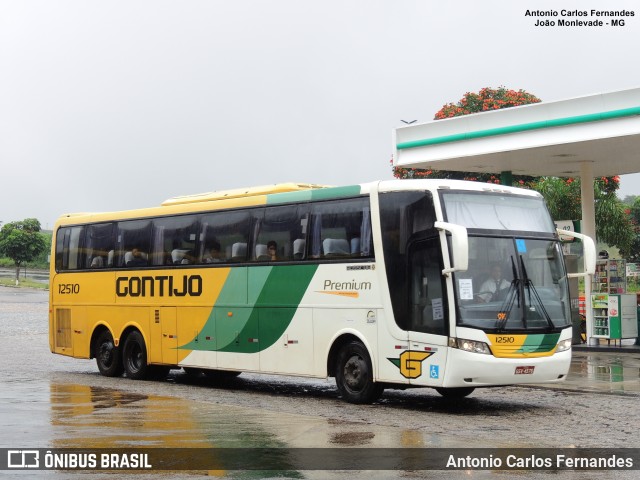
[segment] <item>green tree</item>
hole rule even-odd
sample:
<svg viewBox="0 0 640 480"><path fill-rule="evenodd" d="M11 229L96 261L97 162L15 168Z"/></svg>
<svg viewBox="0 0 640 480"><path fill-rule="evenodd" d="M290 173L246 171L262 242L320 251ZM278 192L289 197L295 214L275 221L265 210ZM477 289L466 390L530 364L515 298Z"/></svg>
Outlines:
<svg viewBox="0 0 640 480"><path fill-rule="evenodd" d="M617 247L623 256L628 256L631 250L635 235L633 225L629 213L629 208L616 197L615 193L619 185L619 177L602 177L594 180L594 191L596 226L596 236L598 241ZM545 199L551 215L554 220L573 220L581 218L581 202L580 179L563 179L555 177L540 177L532 184L532 188L541 193Z"/></svg>
<svg viewBox="0 0 640 480"><path fill-rule="evenodd" d="M11 222L4 225L0 231L0 255L8 257L12 259L16 268L16 284L19 284L19 274L21 265L36 258L47 249L47 243L45 238L40 232L41 227L39 221L33 218L28 218L22 221Z"/></svg>

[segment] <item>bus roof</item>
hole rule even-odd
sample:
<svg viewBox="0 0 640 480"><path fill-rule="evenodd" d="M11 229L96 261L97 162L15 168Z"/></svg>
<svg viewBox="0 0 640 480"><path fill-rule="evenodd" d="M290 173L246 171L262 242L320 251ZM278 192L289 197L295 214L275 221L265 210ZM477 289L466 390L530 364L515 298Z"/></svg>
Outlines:
<svg viewBox="0 0 640 480"><path fill-rule="evenodd" d="M230 199L232 198L247 197L305 190L325 188L331 188L327 185L300 183L282 183L276 184L253 187L203 193L191 195L173 197L162 202L161 206L169 206Z"/></svg>
<svg viewBox="0 0 640 480"><path fill-rule="evenodd" d="M275 204L305 202L303 201L336 199L367 194L373 189L383 192L409 190L444 190L448 189L455 190L480 191L491 193L509 193L521 195L542 197L539 193L531 190L477 182L453 180L431 179L400 180L399 179L337 187L305 183L286 183L228 190L191 195L174 197L162 202L159 206L113 212L97 212L67 213L58 218L57 224L68 224L117 220L159 216L192 212Z"/></svg>
<svg viewBox="0 0 640 480"><path fill-rule="evenodd" d="M540 197L542 196L539 192L517 186L511 186L473 181L463 180L433 179L396 179L379 182L379 191L410 190L418 189L445 190L457 190L476 191L490 193L506 193L527 196Z"/></svg>

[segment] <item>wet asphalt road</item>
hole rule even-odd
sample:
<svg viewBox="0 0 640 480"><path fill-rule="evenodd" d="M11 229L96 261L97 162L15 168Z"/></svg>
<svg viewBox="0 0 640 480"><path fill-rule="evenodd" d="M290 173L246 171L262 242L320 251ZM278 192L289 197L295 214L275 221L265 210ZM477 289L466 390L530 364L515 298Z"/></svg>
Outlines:
<svg viewBox="0 0 640 480"><path fill-rule="evenodd" d="M148 382L100 377L94 362L52 355L48 348L47 293L25 289L0 288L0 363L3 373L0 379L0 447L15 448L85 447L90 448L146 447L426 447L640 447L640 354L595 353L575 352L569 381L558 387L512 387L478 390L470 397L455 403L445 401L434 391L426 389L404 391L388 390L375 405L357 406L344 403L339 399L333 380L317 380L245 374L231 381L214 384L204 378L193 378L176 369L165 382ZM640 478L640 472L592 472L530 473L483 471L460 472L362 472L304 471L297 478L449 478L550 478ZM97 473L40 472L54 478L118 478L119 474ZM169 473L138 474L135 479L185 477L186 471L176 475ZM239 472L207 472L239 479ZM14 472L0 472L0 476L34 477ZM206 472L192 473L189 478L204 476Z"/></svg>

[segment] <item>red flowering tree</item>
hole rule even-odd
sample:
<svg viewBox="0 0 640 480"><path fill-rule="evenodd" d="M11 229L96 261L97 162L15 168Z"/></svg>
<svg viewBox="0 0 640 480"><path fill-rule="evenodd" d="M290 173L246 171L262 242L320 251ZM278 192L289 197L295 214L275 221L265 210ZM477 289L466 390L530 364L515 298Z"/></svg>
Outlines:
<svg viewBox="0 0 640 480"><path fill-rule="evenodd" d="M435 120L500 109L541 102L539 98L523 90L516 91L500 87L496 89L487 88L482 89L477 93L467 92L460 101L455 104L452 103L446 104L435 114Z"/></svg>

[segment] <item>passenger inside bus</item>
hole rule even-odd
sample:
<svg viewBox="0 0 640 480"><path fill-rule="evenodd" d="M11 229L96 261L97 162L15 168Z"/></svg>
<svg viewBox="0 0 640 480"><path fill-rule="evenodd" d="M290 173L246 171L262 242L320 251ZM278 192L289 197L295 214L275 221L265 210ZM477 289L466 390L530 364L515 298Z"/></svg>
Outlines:
<svg viewBox="0 0 640 480"><path fill-rule="evenodd" d="M272 240L267 243L267 250L271 261L275 261L278 259L277 256L277 243Z"/></svg>
<svg viewBox="0 0 640 480"><path fill-rule="evenodd" d="M221 248L220 243L215 239L211 239L207 244L204 251L202 259L202 263L210 264L211 263L216 263L224 261L221 252Z"/></svg>
<svg viewBox="0 0 640 480"><path fill-rule="evenodd" d="M136 247L135 247L129 252L125 252L125 266L130 267L147 266L147 255Z"/></svg>

